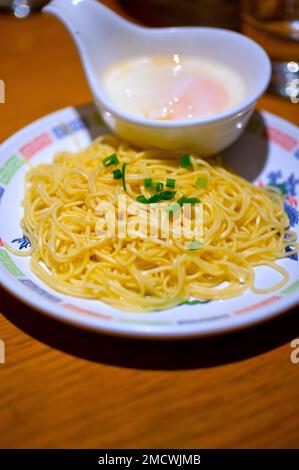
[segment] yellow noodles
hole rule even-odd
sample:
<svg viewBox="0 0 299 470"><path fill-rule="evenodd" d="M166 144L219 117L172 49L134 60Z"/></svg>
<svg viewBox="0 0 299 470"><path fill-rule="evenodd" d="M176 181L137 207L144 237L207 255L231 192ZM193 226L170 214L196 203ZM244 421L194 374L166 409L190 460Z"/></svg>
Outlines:
<svg viewBox="0 0 299 470"><path fill-rule="evenodd" d="M283 200L278 191L262 189L227 171L215 162L202 160L196 155L191 156L192 168L182 168L179 164L181 153L153 150L139 151L111 136L105 136L97 139L86 149L76 154L66 152L56 155L53 164L40 164L28 172L25 185L24 212L22 227L31 242L31 270L49 286L65 294L90 299L98 299L115 307L131 311L143 311L167 308L192 298L203 300L224 299L239 295L247 289L261 293L269 292L284 285L288 279L288 273L273 262L297 251L296 238L293 233L286 231L289 223L283 207ZM130 238L112 238L96 232L97 221L96 208L104 200L116 207L118 195L122 195L128 203L136 200L137 195L149 195L144 182L146 178L165 183L167 178L174 179L176 193L172 203L183 196L199 198L203 205L203 245L196 249L188 250L185 237L177 239L170 232L170 239ZM278 285L261 290L254 287L254 266L264 265L276 269L284 277ZM113 170L122 168L123 163L127 163L125 176L126 192L124 192L122 179L113 179ZM103 159L116 152L120 165L104 167ZM200 177L206 184L196 190L195 182ZM286 255L285 248L291 243L295 250ZM143 204L143 209L149 212L149 205Z"/></svg>

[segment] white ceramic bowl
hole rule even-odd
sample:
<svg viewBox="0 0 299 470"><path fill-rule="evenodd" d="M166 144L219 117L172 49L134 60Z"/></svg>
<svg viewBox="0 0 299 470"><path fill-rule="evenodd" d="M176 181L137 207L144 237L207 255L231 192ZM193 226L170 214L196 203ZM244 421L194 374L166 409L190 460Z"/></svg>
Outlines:
<svg viewBox="0 0 299 470"><path fill-rule="evenodd" d="M76 43L95 102L108 126L121 137L143 147L157 147L165 149L184 149L198 152L202 156L209 156L223 150L235 141L242 133L254 109L256 103L267 87L271 76L270 60L264 50L255 42L241 34L224 29L196 27L179 28L146 28L135 25L125 20L94 0L54 0L43 10L57 16L67 27ZM157 121L134 116L119 109L107 96L101 82L101 77L106 68L117 61L139 56L168 53L197 56L223 63L231 68L243 77L248 91L246 98L237 106L232 107L223 113L207 118L189 120Z"/></svg>

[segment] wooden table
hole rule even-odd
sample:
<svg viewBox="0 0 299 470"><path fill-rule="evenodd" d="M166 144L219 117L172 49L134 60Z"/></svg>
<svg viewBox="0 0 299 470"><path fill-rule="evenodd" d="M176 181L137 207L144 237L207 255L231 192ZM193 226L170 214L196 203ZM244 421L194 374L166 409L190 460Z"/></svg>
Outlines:
<svg viewBox="0 0 299 470"><path fill-rule="evenodd" d="M175 342L148 342L120 339L84 332L49 319L35 312L0 290L0 336L6 343L6 364L0 364L0 447L124 448L129 447L193 447L197 448L214 447L299 447L298 410L299 365L293 365L290 360L290 341L299 336L299 312L294 311L266 324L247 331L210 339ZM6 103L0 105L0 141L31 121L59 108L89 102L91 98L75 48L64 28L55 19L37 14L21 21L0 13L0 78L6 82ZM261 101L259 106L299 124L298 107L286 101L266 96Z"/></svg>

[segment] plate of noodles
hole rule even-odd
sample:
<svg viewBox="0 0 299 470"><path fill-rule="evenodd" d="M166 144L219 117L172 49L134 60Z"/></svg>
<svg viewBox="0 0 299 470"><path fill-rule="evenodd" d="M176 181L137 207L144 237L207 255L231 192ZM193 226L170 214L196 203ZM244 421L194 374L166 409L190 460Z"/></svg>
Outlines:
<svg viewBox="0 0 299 470"><path fill-rule="evenodd" d="M204 160L200 156L182 149L177 151L137 148L109 134L93 106L89 105L78 108L67 108L44 117L18 132L0 146L0 278L2 285L14 295L37 310L62 321L99 332L136 337L171 338L203 336L240 329L273 317L296 305L299 298L298 234L299 230L299 128L267 112L255 113L240 140L220 155Z"/></svg>

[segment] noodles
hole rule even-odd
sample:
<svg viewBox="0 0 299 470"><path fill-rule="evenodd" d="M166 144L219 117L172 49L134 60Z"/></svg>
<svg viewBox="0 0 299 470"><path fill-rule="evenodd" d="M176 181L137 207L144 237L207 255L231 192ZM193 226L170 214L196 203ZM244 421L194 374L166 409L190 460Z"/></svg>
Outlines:
<svg viewBox="0 0 299 470"><path fill-rule="evenodd" d="M274 261L297 252L296 236L288 230L289 221L284 211L284 200L277 190L259 188L222 168L216 161L205 161L195 155L185 156L180 166L181 153L152 150L139 151L111 136L98 137L87 149L75 154L65 152L56 155L53 163L39 165L31 169L26 176L22 229L31 242L31 270L46 284L64 294L89 299L98 299L120 309L131 311L143 311L169 308L192 298L203 300L225 299L242 294L247 289L260 293L267 293L286 284L289 274ZM153 201L168 205L161 212L169 216L169 237L161 236L166 224L165 219L159 228L154 220L155 237L144 235L140 227L149 217ZM284 277L278 285L261 290L254 286L254 267L264 265L277 270ZM191 228L182 233L178 209L190 206L189 223L195 218L195 205L201 205L202 240L193 237ZM129 234L111 236L106 227L116 220L134 228ZM119 197L126 205L134 203L140 210L138 214L131 209L126 214L119 204ZM103 206L111 208L107 216L103 217ZM285 254L285 247L293 246L293 250Z"/></svg>

